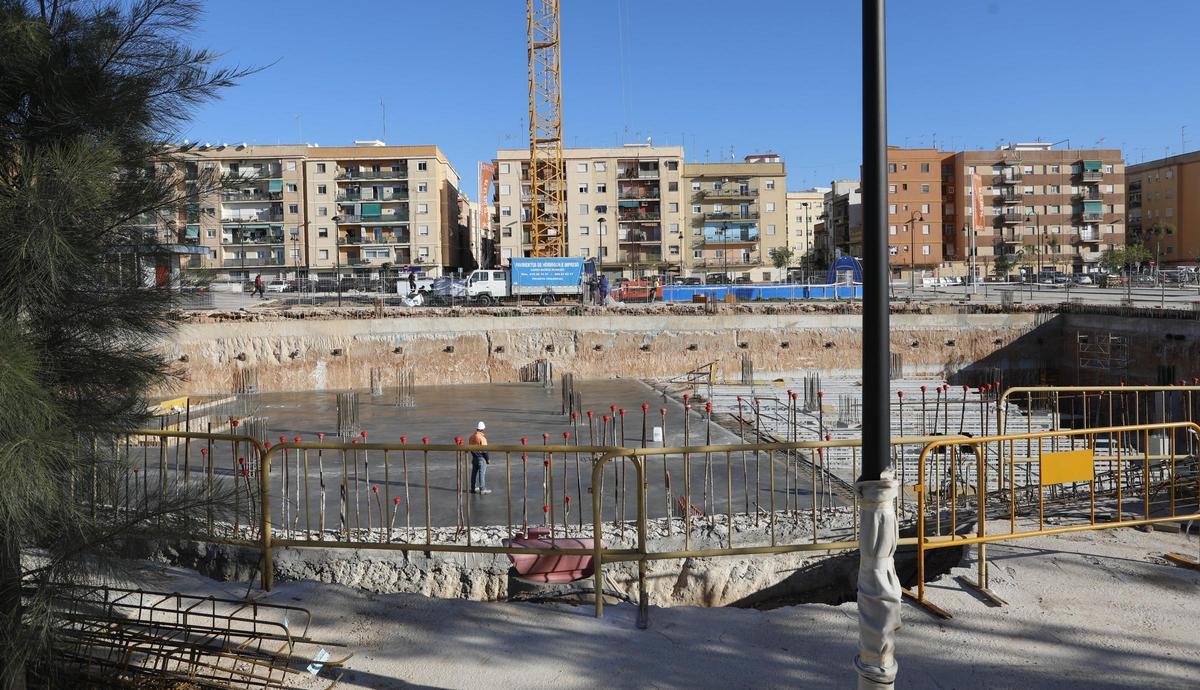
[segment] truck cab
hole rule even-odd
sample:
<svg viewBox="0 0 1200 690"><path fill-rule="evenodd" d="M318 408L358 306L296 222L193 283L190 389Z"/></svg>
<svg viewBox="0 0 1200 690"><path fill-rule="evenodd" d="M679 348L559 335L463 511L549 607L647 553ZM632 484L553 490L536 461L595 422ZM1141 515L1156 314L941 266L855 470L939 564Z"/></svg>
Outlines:
<svg viewBox="0 0 1200 690"><path fill-rule="evenodd" d="M466 288L466 294L468 298L479 302L485 305L489 305L509 296L509 281L507 271L498 269L477 269L468 276Z"/></svg>

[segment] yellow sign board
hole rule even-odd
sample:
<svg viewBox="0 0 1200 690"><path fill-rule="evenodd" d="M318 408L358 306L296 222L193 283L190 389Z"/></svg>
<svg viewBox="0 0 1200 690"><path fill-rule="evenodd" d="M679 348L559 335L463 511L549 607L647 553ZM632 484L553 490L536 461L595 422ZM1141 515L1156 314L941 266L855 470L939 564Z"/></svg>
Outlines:
<svg viewBox="0 0 1200 690"><path fill-rule="evenodd" d="M1044 486L1048 485L1078 482L1089 482L1094 480L1094 453L1092 449L1088 448L1079 450L1041 454L1040 467L1040 484Z"/></svg>

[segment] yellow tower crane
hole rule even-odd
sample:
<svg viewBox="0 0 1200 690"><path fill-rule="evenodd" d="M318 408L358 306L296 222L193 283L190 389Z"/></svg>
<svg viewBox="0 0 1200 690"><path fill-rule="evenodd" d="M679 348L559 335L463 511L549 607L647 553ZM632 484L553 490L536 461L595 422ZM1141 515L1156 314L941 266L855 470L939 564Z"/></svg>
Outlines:
<svg viewBox="0 0 1200 690"><path fill-rule="evenodd" d="M566 225L566 185L562 131L560 16L560 0L526 0L527 8L528 69L530 146L529 173L531 192L531 255L535 257L563 257L567 255Z"/></svg>

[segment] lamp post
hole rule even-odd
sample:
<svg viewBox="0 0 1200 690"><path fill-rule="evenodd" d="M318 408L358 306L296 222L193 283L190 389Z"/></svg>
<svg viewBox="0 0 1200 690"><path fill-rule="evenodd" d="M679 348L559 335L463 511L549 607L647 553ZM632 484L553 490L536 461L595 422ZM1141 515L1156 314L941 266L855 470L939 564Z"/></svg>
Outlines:
<svg viewBox="0 0 1200 690"><path fill-rule="evenodd" d="M810 216L809 211L810 203L806 201L801 203L805 213L805 234L804 238L807 249L805 253L805 280L808 281L808 273L811 269L812 241L812 236Z"/></svg>
<svg viewBox="0 0 1200 690"><path fill-rule="evenodd" d="M600 242L601 266L603 265L604 261L607 257L605 242L606 230L606 220L604 216L597 217L598 232L600 233ZM601 267L601 272L603 272L603 268Z"/></svg>
<svg viewBox="0 0 1200 690"><path fill-rule="evenodd" d="M904 223L908 227L910 243L909 242L910 264L910 296L915 295L915 230L914 223L923 220L923 215L918 211L914 211L911 215L910 219Z"/></svg>

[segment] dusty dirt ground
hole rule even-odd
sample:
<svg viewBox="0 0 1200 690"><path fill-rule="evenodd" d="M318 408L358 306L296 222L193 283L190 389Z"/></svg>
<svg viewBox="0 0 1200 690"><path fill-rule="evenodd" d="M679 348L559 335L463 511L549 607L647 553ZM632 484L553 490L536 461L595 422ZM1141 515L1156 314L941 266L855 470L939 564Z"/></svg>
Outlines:
<svg viewBox="0 0 1200 690"><path fill-rule="evenodd" d="M604 619L594 619L590 606L436 600L414 595L380 595L310 582L283 582L262 600L306 607L314 614L313 637L347 644L356 653L344 670L325 669L305 687L363 688L441 687L450 688L542 687L853 687L856 681L851 662L857 643L857 606L800 605L767 610L683 607L651 609L649 630L637 630L632 605L608 606ZM972 557L929 586L929 597L955 617L942 622L906 601L898 642L899 688L1194 688L1200 675L1200 572L1170 564L1161 556L1171 551L1197 556L1197 536L1123 529L1032 539L990 546L992 590L1010 605L992 609L954 580L954 575L974 573ZM140 586L234 597L246 595L246 584L217 583L185 570L147 572Z"/></svg>

